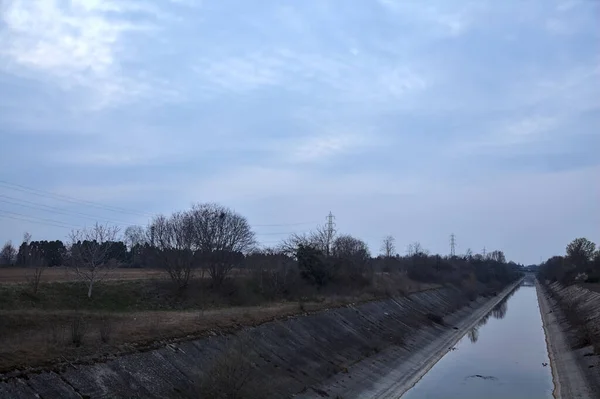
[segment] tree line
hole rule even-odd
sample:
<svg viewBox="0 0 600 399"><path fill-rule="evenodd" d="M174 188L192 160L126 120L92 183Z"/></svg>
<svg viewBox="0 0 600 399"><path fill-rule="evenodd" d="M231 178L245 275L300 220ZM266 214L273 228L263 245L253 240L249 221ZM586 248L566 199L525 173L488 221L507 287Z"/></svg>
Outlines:
<svg viewBox="0 0 600 399"><path fill-rule="evenodd" d="M542 263L539 268L538 275L542 280L547 280L553 282L559 282L566 285L578 282L596 283L600 282L600 249L597 250L595 243L585 238L581 237L575 239L565 247L565 255L554 256Z"/></svg>
<svg viewBox="0 0 600 399"><path fill-rule="evenodd" d="M107 271L115 267L163 268L178 290L185 290L194 277L209 278L213 287L220 287L235 269L248 270L259 282L261 290L276 292L284 290L298 276L306 282L319 288L334 284L354 285L369 284L375 273L404 273L413 280L430 282L495 286L499 287L517 278L520 272L519 264L507 261L502 251L493 251L487 254L474 254L470 251L461 256L430 255L417 241L409 246L407 256L397 254L394 237L388 236L382 240L380 256L373 256L366 242L347 234L339 234L323 225L306 234L293 234L273 248L260 248L247 218L228 208L215 203L193 204L190 209L154 217L147 226L129 226L121 235L118 227L96 224L89 228L72 231L66 243L59 241L33 241L27 234L18 249L7 242L0 253L0 264L12 264L36 267L69 266L88 287L88 296L92 295L94 284L102 280Z"/></svg>

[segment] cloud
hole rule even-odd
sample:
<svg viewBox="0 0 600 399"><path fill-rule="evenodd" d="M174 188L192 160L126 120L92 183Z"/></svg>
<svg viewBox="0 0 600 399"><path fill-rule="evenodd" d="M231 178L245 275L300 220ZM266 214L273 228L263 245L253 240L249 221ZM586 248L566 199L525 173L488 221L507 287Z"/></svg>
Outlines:
<svg viewBox="0 0 600 399"><path fill-rule="evenodd" d="M324 175L318 172L287 167L267 167L243 166L238 168L234 168L204 179L198 179L185 190L183 195L194 198L204 192L210 192L216 200L228 202L239 201L243 198L249 201L272 198L292 197L299 187L303 187L304 195L331 199L331 197L342 198L356 194L357 189L366 196L381 195L406 195L411 194L420 187L427 186L428 183L405 180L401 184L389 185L390 181L400 182L400 178L380 173L375 174L358 172L348 173L337 175Z"/></svg>
<svg viewBox="0 0 600 399"><path fill-rule="evenodd" d="M403 100L403 107L410 103L410 97L429 88L433 78L427 75L427 70L418 71L411 64L390 65L388 61L367 53L361 54L346 51L329 55L297 52L286 49L277 48L253 53L200 61L193 69L203 78L203 86L212 97L227 93L233 94L272 90L272 91L310 95L318 92L314 100L331 104L339 103L361 105L380 105L396 100Z"/></svg>
<svg viewBox="0 0 600 399"><path fill-rule="evenodd" d="M5 71L18 76L30 76L38 73L45 79L56 83L69 92L82 87L97 94L93 107L101 108L112 103L125 101L151 92L148 82L127 73L121 65L125 59L133 56L131 48L124 48L125 39L133 35L147 35L156 30L155 19L165 15L158 9L144 2L132 1L114 1L76 0L69 2L54 0L9 0L3 4L2 21L5 27L0 39L0 56L8 61ZM136 19L129 18L132 14L143 16Z"/></svg>
<svg viewBox="0 0 600 399"><path fill-rule="evenodd" d="M253 90L265 86L274 85L280 82L282 78L282 60L268 55L257 53L255 54L250 54L244 57L232 57L216 61L207 61L195 67L196 72L212 84L224 90L237 92Z"/></svg>
<svg viewBox="0 0 600 399"><path fill-rule="evenodd" d="M383 0L355 2L351 7L334 7L334 3L312 0L291 2L227 0L85 0L4 0L0 17L0 90L4 94L0 99L0 176L7 180L151 212L179 210L193 201L222 201L249 215L254 223L321 219L331 210L338 216L340 230L379 241L383 234L394 233L401 242L420 240L434 251L444 251L451 230L473 247L507 244L518 260L550 249L549 217L538 213L540 198L552 196L549 212L556 212L568 199L555 198L556 187L579 175L568 189L586 211L571 209L569 218L553 214L551 219L575 235L578 227L587 232L593 194L581 181L596 168L600 116L598 40L596 1L533 0L528 2ZM527 220L532 249L523 248L511 238L522 220ZM0 240L10 235L14 233L0 228ZM494 209L494 219L488 222L486 209ZM463 216L476 214L475 222Z"/></svg>
<svg viewBox="0 0 600 399"><path fill-rule="evenodd" d="M513 148L525 144L536 143L549 138L546 133L550 132L555 129L560 125L560 121L555 117L537 115L533 115L518 120L505 123L495 129L490 133L482 135L481 140L470 143L467 147L470 151L477 150L482 150L486 148L490 151L497 151L503 148Z"/></svg>
<svg viewBox="0 0 600 399"><path fill-rule="evenodd" d="M329 160L332 156L340 155L358 149L364 145L368 145L368 138L360 135L353 135L347 132L342 132L330 136L324 135L313 137L293 147L291 151L287 151L286 159L292 162L316 162Z"/></svg>
<svg viewBox="0 0 600 399"><path fill-rule="evenodd" d="M471 16L477 8L474 3L466 2L454 2L450 8L450 3L441 1L428 2L427 4L414 0L378 0L379 4L387 10L406 19L412 19L423 26L431 28L445 36L453 37L458 36L467 31L471 23Z"/></svg>

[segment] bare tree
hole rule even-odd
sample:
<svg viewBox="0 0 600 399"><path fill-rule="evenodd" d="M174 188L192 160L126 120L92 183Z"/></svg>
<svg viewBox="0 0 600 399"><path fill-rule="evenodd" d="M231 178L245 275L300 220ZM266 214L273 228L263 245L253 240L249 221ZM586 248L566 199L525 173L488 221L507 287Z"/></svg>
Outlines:
<svg viewBox="0 0 600 399"><path fill-rule="evenodd" d="M468 248L465 253L464 258L464 259L469 260L471 260L473 257L473 253L471 249L469 248Z"/></svg>
<svg viewBox="0 0 600 399"><path fill-rule="evenodd" d="M383 240L381 247L381 251L384 257L386 258L390 258L394 256L396 252L395 243L395 239L392 235L387 235Z"/></svg>
<svg viewBox="0 0 600 399"><path fill-rule="evenodd" d="M130 226L126 228L123 235L124 241L127 246L130 250L137 245L142 245L148 242L147 231L141 226L133 225L135 226Z"/></svg>
<svg viewBox="0 0 600 399"><path fill-rule="evenodd" d="M308 235L303 233L302 234L294 233L285 239L280 242L276 249L279 252L291 257L295 257L297 249L301 244L306 246L310 245L310 241Z"/></svg>
<svg viewBox="0 0 600 399"><path fill-rule="evenodd" d="M488 255L490 260L492 260L501 263L506 263L506 259L504 254L503 251L502 251L497 250L493 251Z"/></svg>
<svg viewBox="0 0 600 399"><path fill-rule="evenodd" d="M243 254L248 252L255 248L256 243L254 234L246 218L230 209L214 203L195 204L189 213L193 232L194 247L199 253L203 263L206 267L214 285L218 286L225 280L233 268L240 265L243 259Z"/></svg>
<svg viewBox="0 0 600 399"><path fill-rule="evenodd" d="M0 265L12 265L14 262L16 258L17 252L16 248L12 245L12 241L8 240L4 245L1 251L0 252Z"/></svg>
<svg viewBox="0 0 600 399"><path fill-rule="evenodd" d="M326 255L330 254L333 243L335 239L335 233L331 234L325 226L317 226L314 230L308 233L298 234L293 234L288 238L284 240L279 244L278 249L279 251L284 253L289 256L294 256L300 245L307 247L310 247L319 251Z"/></svg>
<svg viewBox="0 0 600 399"><path fill-rule="evenodd" d="M266 249L256 250L246 256L244 262L245 266L250 270L253 279L261 293L270 297L275 298L285 292L290 290L298 277L298 270L293 259L275 249L264 248Z"/></svg>
<svg viewBox="0 0 600 399"><path fill-rule="evenodd" d="M420 242L416 241L416 242L409 244L407 249L407 253L409 256L413 256L418 255L416 256L427 255L428 251L424 249L420 243Z"/></svg>
<svg viewBox="0 0 600 399"><path fill-rule="evenodd" d="M47 263L42 253L40 253L38 249L32 249L28 252L28 261L27 265L32 268L29 274L28 281L33 293L33 294L37 294L43 273L47 266Z"/></svg>
<svg viewBox="0 0 600 399"><path fill-rule="evenodd" d="M111 249L117 239L119 228L115 226L103 225L97 223L92 227L79 230L74 230L70 233L69 238L71 258L71 266L78 278L86 284L88 288L88 297L92 296L94 284L106 277L111 267L110 256Z"/></svg>
<svg viewBox="0 0 600 399"><path fill-rule="evenodd" d="M29 267L27 280L32 290L33 294L37 294L41 280L42 275L47 265L47 263L42 249L38 246L31 246L31 239L32 237L30 233L26 232L23 237L23 242L19 250L20 261L24 265Z"/></svg>
<svg viewBox="0 0 600 399"><path fill-rule="evenodd" d="M29 245L31 241L32 237L31 233L25 232L23 236L23 243L27 245Z"/></svg>
<svg viewBox="0 0 600 399"><path fill-rule="evenodd" d="M169 217L159 216L154 219L149 227L152 235L152 241L157 250L163 266L165 268L171 279L180 289L186 288L193 273L194 259L194 241L192 219L188 213L182 212L176 212Z"/></svg>

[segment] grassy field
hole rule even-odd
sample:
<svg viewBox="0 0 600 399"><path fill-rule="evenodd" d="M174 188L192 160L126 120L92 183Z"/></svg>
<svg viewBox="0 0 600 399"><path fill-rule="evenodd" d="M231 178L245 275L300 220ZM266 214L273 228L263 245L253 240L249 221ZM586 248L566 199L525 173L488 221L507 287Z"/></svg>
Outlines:
<svg viewBox="0 0 600 399"><path fill-rule="evenodd" d="M58 269L45 275L47 281L40 284L38 291L34 294L29 285L18 280L18 269L5 270L0 289L0 373L18 369L65 364L101 359L106 356L151 348L172 340L189 339L262 323L278 318L338 306L433 288L438 285L413 282L404 275L377 276L369 286L358 289L343 285L320 290L299 281L294 287L294 292L272 298L261 294L250 278L233 278L217 289L211 287L208 280L193 279L185 292L175 291L164 273L153 270L126 269L116 270L109 280L96 284L92 298L87 298L86 288L83 284L64 277Z"/></svg>
<svg viewBox="0 0 600 399"><path fill-rule="evenodd" d="M119 268L109 271L106 280L135 280L156 278L160 278L164 276L164 271L156 269L132 269ZM0 270L0 284L19 283L26 283L32 274L32 269L25 267L2 267ZM44 282L64 282L77 281L76 276L70 269L63 267L49 267L44 270L41 280Z"/></svg>
<svg viewBox="0 0 600 399"><path fill-rule="evenodd" d="M248 307L235 307L202 311L147 311L123 313L79 311L44 311L38 310L0 311L0 335L2 342L0 349L0 373L27 368L60 365L61 363L99 360L106 356L153 348L158 345L183 339L193 339L217 332L221 333L237 329L243 326L253 326L279 318L341 305L359 300L357 297L347 298L340 297L323 299L319 302L300 302L272 303L267 305ZM373 299L367 297L363 300Z"/></svg>

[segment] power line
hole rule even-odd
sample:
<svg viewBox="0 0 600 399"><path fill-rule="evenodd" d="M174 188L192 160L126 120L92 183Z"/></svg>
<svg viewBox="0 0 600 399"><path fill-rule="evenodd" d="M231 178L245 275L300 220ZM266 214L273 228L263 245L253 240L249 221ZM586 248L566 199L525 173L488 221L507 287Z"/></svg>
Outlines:
<svg viewBox="0 0 600 399"><path fill-rule="evenodd" d="M278 232L276 233L255 233L255 235L260 236L281 235L287 235L298 234L302 234L305 232Z"/></svg>
<svg viewBox="0 0 600 399"><path fill-rule="evenodd" d="M107 205L92 201L80 199L75 197L55 193L10 182L0 179L0 187L44 198L49 198L78 205L82 205L95 208L101 210L139 216L151 217L155 215L150 213L137 211L121 207ZM103 221L118 225L125 226L133 224L128 222L100 217L87 213L62 209L59 207L48 205L33 201L17 198L7 195L0 194L4 200L0 200L0 202L35 209L57 213L69 216L78 216L96 221ZM306 225L319 223L314 221L312 222L283 223L275 224L258 224L252 226L254 227L286 227ZM280 232L275 233L259 233L255 235L277 235L294 234L295 232ZM49 223L60 224L66 224L55 220ZM25 217L29 217L27 215L19 214ZM51 220L42 218L39 220Z"/></svg>
<svg viewBox="0 0 600 399"><path fill-rule="evenodd" d="M56 199L60 201L68 202L80 205L84 205L107 211L129 214L140 216L151 217L156 216L151 213L137 211L121 207L107 205L92 201L80 199L70 196L55 193L18 184L8 182L0 179L0 186L9 189L41 197ZM85 217L90 217L96 220L103 220L118 224L129 225L132 223L120 221L114 221L104 218L96 217L92 215L74 211L69 211L43 204L36 203L32 201L23 200L13 197L5 195L0 196L8 199L26 202L38 206L53 208L54 211L69 212ZM276 224L256 224L252 227L278 227L297 226L313 224L319 223L313 220L309 222L284 223Z"/></svg>
<svg viewBox="0 0 600 399"><path fill-rule="evenodd" d="M4 210L0 210L0 217L29 222L36 224L40 224L69 229L77 226L71 225L71 226L58 221L54 221L49 219L34 218L23 214L13 212L9 212Z"/></svg>
<svg viewBox="0 0 600 399"><path fill-rule="evenodd" d="M313 222L308 222L294 223L274 224L253 224L253 227L279 227L296 226L312 224L318 224L318 220Z"/></svg>
<svg viewBox="0 0 600 399"><path fill-rule="evenodd" d="M0 179L0 186L13 190L44 197L57 199L63 201L89 206L113 212L128 214L132 214L140 216L155 216L149 213L141 212L119 207L106 205L91 201L80 199L66 195L58 194L47 191L12 183Z"/></svg>
<svg viewBox="0 0 600 399"><path fill-rule="evenodd" d="M0 202L19 206L24 207L57 213L69 216L78 216L92 220L97 221L103 221L108 222L112 224L123 225L130 225L130 223L108 219L103 218L88 214L75 211L71 211L48 205L36 203L36 202L25 200L3 195L0 194L0 197L4 198L8 198L8 200L0 198Z"/></svg>
<svg viewBox="0 0 600 399"><path fill-rule="evenodd" d="M22 218L6 215L0 214L0 218L11 219L15 220L28 222L30 223L44 225L56 227L66 229L71 229L71 227L63 226L51 223L42 222L30 220Z"/></svg>

